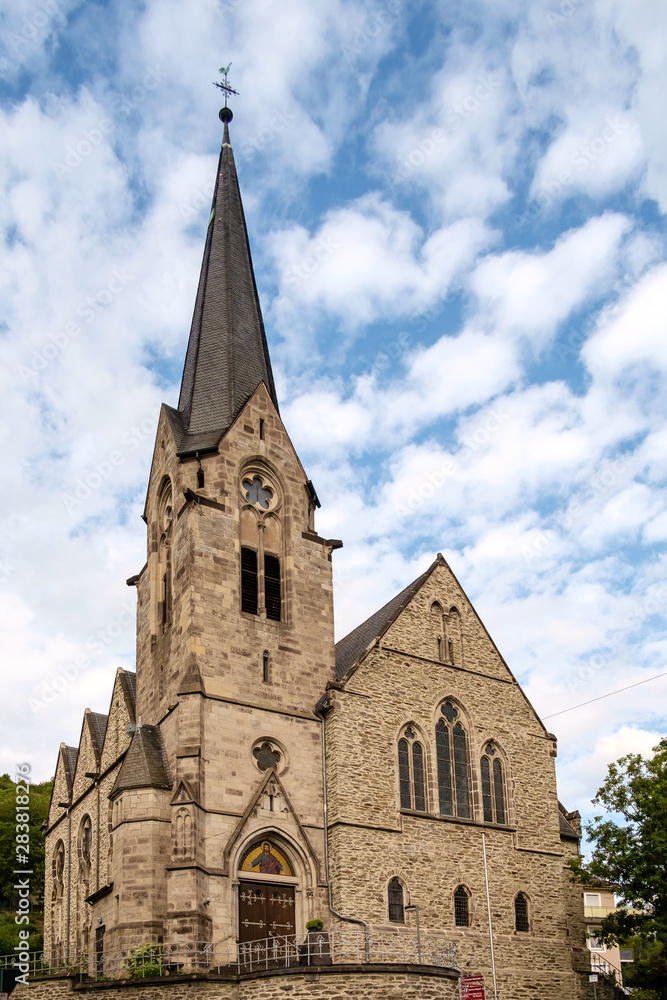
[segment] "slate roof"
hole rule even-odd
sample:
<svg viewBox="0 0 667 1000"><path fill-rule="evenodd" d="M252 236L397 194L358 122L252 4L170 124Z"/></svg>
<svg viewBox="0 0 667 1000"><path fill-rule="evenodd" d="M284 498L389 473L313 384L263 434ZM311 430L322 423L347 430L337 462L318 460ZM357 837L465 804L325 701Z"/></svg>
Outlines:
<svg viewBox="0 0 667 1000"><path fill-rule="evenodd" d="M382 636L419 589L438 564L440 559L436 559L426 571L396 596L336 644L336 672L339 682L345 677L371 643Z"/></svg>
<svg viewBox="0 0 667 1000"><path fill-rule="evenodd" d="M167 412L178 443L179 454L187 454L214 448L259 384L263 381L274 403L278 405L251 257L246 225L227 123L225 124L212 205L177 411L167 407Z"/></svg>
<svg viewBox="0 0 667 1000"><path fill-rule="evenodd" d="M68 769L70 780L73 781L76 770L76 768L78 757L78 747L65 746L65 761Z"/></svg>
<svg viewBox="0 0 667 1000"><path fill-rule="evenodd" d="M121 674L125 687L126 692L130 702L129 708L131 709L130 713L131 721L136 721L136 673L123 669Z"/></svg>
<svg viewBox="0 0 667 1000"><path fill-rule="evenodd" d="M111 793L112 798L124 789L153 787L162 788L171 788L173 783L167 757L160 730L158 726L145 725L137 728L131 742Z"/></svg>
<svg viewBox="0 0 667 1000"><path fill-rule="evenodd" d="M577 813L568 813L562 803L558 802L559 816L559 828L560 836L569 839L573 839L579 841L581 837L580 833L575 829L570 820L580 815Z"/></svg>
<svg viewBox="0 0 667 1000"><path fill-rule="evenodd" d="M102 751L108 720L108 715L104 715L99 713L90 712L89 717L93 738L95 745L95 749L98 761Z"/></svg>

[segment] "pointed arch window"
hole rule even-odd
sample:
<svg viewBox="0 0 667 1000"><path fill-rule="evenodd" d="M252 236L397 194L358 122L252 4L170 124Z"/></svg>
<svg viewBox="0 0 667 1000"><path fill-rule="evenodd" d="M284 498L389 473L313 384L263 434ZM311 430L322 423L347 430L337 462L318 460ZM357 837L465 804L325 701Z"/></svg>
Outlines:
<svg viewBox="0 0 667 1000"><path fill-rule="evenodd" d="M415 739L415 732L411 726L407 726L398 744L400 803L400 808L420 812L426 812L424 753L423 745Z"/></svg>
<svg viewBox="0 0 667 1000"><path fill-rule="evenodd" d="M515 928L517 932L528 932L530 928L529 921L529 915L528 900L525 894L521 892L516 895L514 907L515 909Z"/></svg>
<svg viewBox="0 0 667 1000"><path fill-rule="evenodd" d="M460 720L458 711L449 700L441 707L442 717L436 725L436 744L440 814L444 816L453 816L470 819L469 759L468 755L467 734Z"/></svg>
<svg viewBox="0 0 667 1000"><path fill-rule="evenodd" d="M81 823L79 835L79 854L80 864L85 877L91 865L92 845L92 824L90 816L86 814Z"/></svg>
<svg viewBox="0 0 667 1000"><path fill-rule="evenodd" d="M390 922L404 923L404 897L403 886L398 878L394 877L389 883L388 888L388 914Z"/></svg>
<svg viewBox="0 0 667 1000"><path fill-rule="evenodd" d="M481 780L484 822L494 822L502 825L506 824L506 815L503 765L494 745L490 742L486 746L481 759Z"/></svg>
<svg viewBox="0 0 667 1000"><path fill-rule="evenodd" d="M455 925L458 927L466 927L470 926L470 895L467 889L463 885L459 885L455 891L454 896L454 907Z"/></svg>

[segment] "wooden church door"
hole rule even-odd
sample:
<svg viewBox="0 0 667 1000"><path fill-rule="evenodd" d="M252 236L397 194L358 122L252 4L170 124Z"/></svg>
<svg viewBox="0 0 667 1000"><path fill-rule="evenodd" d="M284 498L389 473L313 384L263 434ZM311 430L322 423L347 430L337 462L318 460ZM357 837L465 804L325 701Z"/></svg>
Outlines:
<svg viewBox="0 0 667 1000"><path fill-rule="evenodd" d="M244 943L276 936L281 937L295 934L294 907L295 890L293 886L281 886L265 882L258 883L242 882L239 886L239 942Z"/></svg>

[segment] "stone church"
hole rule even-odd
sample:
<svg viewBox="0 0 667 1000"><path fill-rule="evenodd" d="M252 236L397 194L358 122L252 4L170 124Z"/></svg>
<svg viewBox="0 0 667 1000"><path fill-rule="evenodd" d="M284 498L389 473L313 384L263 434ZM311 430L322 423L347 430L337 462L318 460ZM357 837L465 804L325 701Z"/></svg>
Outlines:
<svg viewBox="0 0 667 1000"><path fill-rule="evenodd" d="M420 577L335 645L332 562L341 541L320 536L316 526L317 495L281 420L254 274L225 107L224 132L178 406L162 405L146 498L147 564L126 582L137 591L136 674L118 669L107 715L86 709L78 747L60 745L46 837L45 956L53 968L75 966L92 976L137 978L132 949L152 943L154 996L165 996L188 975L200 984L192 996L269 998L291 989L298 997L459 997L459 974L484 976L487 996L513 1000L568 1000L589 995L581 893L569 880L565 862L579 851L578 813L567 813L558 801L555 774L556 740L539 719L444 558L439 553ZM304 952L308 920L322 919L317 962Z"/></svg>

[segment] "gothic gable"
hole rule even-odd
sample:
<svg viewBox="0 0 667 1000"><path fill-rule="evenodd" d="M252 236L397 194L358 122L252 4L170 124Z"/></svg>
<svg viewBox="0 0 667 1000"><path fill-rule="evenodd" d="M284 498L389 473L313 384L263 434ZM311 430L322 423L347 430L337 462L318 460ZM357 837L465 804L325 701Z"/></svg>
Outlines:
<svg viewBox="0 0 667 1000"><path fill-rule="evenodd" d="M320 882L319 860L304 828L277 773L272 767L260 781L241 818L223 849L223 872L230 875L230 861L240 843L255 834L258 838L271 831L276 831L299 846L313 868L317 881Z"/></svg>
<svg viewBox="0 0 667 1000"><path fill-rule="evenodd" d="M100 761L100 768L102 772L114 763L128 748L131 738L131 734L128 730L135 722L134 691L135 674L120 668L117 671L113 689Z"/></svg>

